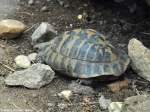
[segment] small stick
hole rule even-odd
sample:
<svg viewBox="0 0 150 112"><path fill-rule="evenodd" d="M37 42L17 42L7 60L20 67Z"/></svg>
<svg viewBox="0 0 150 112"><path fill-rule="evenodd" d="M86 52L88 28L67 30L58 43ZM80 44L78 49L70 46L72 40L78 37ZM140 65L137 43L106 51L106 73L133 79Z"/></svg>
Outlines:
<svg viewBox="0 0 150 112"><path fill-rule="evenodd" d="M37 23L33 25L24 31L23 33L27 33L28 32L35 27L38 23Z"/></svg>
<svg viewBox="0 0 150 112"><path fill-rule="evenodd" d="M17 12L15 13L21 14L25 14L31 16L34 14L27 12Z"/></svg>
<svg viewBox="0 0 150 112"><path fill-rule="evenodd" d="M7 65L6 65L1 62L0 63L1 65L10 70L14 72L15 72L15 70Z"/></svg>

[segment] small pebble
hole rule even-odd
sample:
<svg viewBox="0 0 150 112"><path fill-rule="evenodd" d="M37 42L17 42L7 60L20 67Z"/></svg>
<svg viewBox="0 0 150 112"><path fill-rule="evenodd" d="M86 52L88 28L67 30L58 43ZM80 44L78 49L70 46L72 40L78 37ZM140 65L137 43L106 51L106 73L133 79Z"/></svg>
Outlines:
<svg viewBox="0 0 150 112"><path fill-rule="evenodd" d="M31 66L31 63L27 56L22 55L18 55L15 59L15 62L18 67L23 68L27 68Z"/></svg>
<svg viewBox="0 0 150 112"><path fill-rule="evenodd" d="M81 14L77 16L77 17L80 21L83 17Z"/></svg>
<svg viewBox="0 0 150 112"><path fill-rule="evenodd" d="M124 103L122 102L113 102L109 105L108 110L109 108L109 112L122 112L124 105Z"/></svg>
<svg viewBox="0 0 150 112"><path fill-rule="evenodd" d="M29 5L33 5L34 4L34 0L29 0L28 3Z"/></svg>
<svg viewBox="0 0 150 112"><path fill-rule="evenodd" d="M41 9L42 12L48 11L47 6L43 6Z"/></svg>
<svg viewBox="0 0 150 112"><path fill-rule="evenodd" d="M70 98L73 94L71 90L65 90L63 91L59 93L58 92L58 96L63 98L69 101L70 101Z"/></svg>
<svg viewBox="0 0 150 112"><path fill-rule="evenodd" d="M87 7L89 5L87 4L83 4L84 7Z"/></svg>
<svg viewBox="0 0 150 112"><path fill-rule="evenodd" d="M32 53L28 55L29 60L32 62L34 62L36 60L37 54L38 53Z"/></svg>
<svg viewBox="0 0 150 112"><path fill-rule="evenodd" d="M65 8L69 8L69 4L65 4L64 7Z"/></svg>
<svg viewBox="0 0 150 112"><path fill-rule="evenodd" d="M71 29L73 26L73 24L70 24Z"/></svg>

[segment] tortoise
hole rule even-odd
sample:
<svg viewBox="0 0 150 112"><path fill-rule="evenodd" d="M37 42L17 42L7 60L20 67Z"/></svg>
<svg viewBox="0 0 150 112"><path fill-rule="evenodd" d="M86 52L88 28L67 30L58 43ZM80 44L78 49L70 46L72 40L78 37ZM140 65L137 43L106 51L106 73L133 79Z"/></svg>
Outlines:
<svg viewBox="0 0 150 112"><path fill-rule="evenodd" d="M79 78L84 79L92 78L102 76L108 76L110 75L119 77L126 70L130 60L129 60L128 56L124 51L115 49L109 42L104 35L99 32L92 29L75 29L70 31L66 31L47 42L35 45L38 46L39 50L39 55L46 64L50 65L53 69L71 77Z"/></svg>

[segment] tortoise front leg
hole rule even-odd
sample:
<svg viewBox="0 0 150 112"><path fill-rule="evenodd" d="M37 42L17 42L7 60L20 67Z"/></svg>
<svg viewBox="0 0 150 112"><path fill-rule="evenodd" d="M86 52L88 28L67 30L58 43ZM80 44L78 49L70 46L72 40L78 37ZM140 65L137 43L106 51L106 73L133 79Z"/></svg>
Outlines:
<svg viewBox="0 0 150 112"><path fill-rule="evenodd" d="M87 86L92 85L93 81L93 79L77 79L76 82L82 85L86 85Z"/></svg>

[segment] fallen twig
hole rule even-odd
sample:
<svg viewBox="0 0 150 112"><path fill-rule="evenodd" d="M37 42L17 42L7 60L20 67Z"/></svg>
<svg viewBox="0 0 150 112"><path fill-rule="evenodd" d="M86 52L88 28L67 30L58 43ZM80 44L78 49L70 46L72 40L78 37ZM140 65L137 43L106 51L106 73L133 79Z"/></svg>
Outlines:
<svg viewBox="0 0 150 112"><path fill-rule="evenodd" d="M10 70L14 72L15 72L15 70L7 65L2 63L1 61L0 63L1 65Z"/></svg>
<svg viewBox="0 0 150 112"><path fill-rule="evenodd" d="M37 23L33 25L25 30L24 33L27 33L28 32L32 29L37 25L39 24Z"/></svg>
<svg viewBox="0 0 150 112"><path fill-rule="evenodd" d="M33 13L25 12L17 12L15 13L21 14L25 14L31 16L33 15Z"/></svg>

